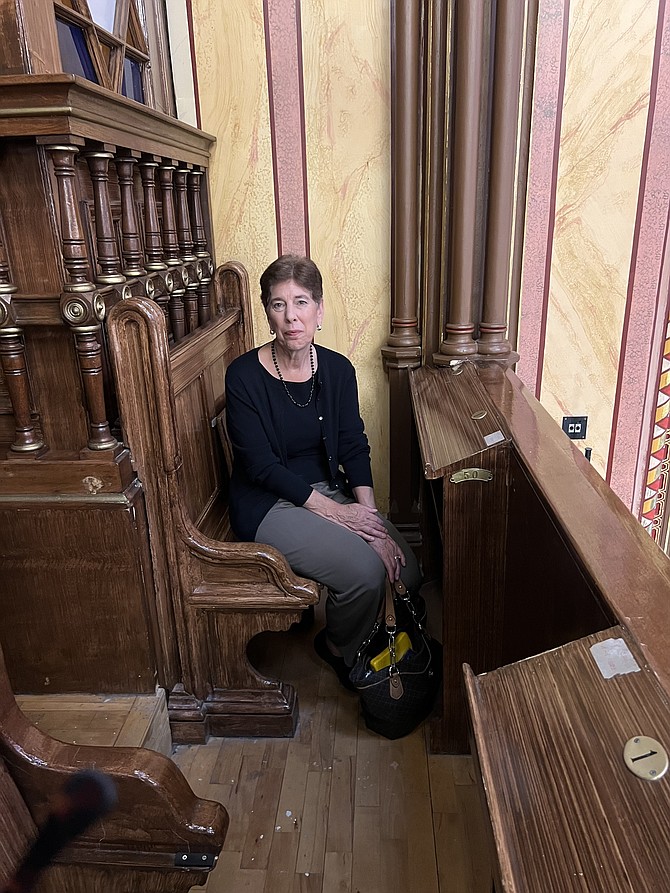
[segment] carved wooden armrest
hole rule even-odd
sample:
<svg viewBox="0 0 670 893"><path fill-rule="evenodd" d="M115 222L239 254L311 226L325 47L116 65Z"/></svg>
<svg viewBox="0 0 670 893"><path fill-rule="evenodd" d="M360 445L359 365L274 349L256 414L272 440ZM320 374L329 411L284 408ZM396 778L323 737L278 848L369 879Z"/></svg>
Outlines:
<svg viewBox="0 0 670 893"><path fill-rule="evenodd" d="M114 781L118 792L118 805L112 813L92 825L77 841L78 848L147 852L165 864L178 852L195 852L215 855L220 851L228 826L228 815L222 804L197 798L178 767L162 754L142 748L110 748L67 744L50 737L31 724L18 708L8 682L3 659L0 652L0 754L37 825L43 820L55 795L61 791L68 778L77 771L93 768L105 773Z"/></svg>

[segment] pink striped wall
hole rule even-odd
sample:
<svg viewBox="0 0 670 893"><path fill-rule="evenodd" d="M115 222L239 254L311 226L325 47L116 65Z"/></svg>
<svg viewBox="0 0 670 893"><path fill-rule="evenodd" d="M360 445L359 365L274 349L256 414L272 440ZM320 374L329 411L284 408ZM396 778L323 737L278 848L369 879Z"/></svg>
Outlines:
<svg viewBox="0 0 670 893"><path fill-rule="evenodd" d="M270 124L273 159L276 225L279 254L290 253L309 255L309 225L308 208L301 19L300 0L263 0L270 115Z"/></svg>

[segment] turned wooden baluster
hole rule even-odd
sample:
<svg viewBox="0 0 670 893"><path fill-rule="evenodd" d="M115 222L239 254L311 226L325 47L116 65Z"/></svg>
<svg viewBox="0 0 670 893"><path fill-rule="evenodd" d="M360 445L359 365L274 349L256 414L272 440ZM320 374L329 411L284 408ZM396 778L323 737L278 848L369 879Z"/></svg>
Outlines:
<svg viewBox="0 0 670 893"><path fill-rule="evenodd" d="M162 164L158 169L161 190L162 212L162 226L164 261L170 267L178 266L182 263L178 251L178 246L174 200L173 178L174 166L169 164Z"/></svg>
<svg viewBox="0 0 670 893"><path fill-rule="evenodd" d="M66 145L47 146L52 158L58 189L63 260L67 277L60 303L62 317L74 332L77 355L84 385L89 428L88 447L94 450L111 449L118 445L116 439L111 435L106 417L100 345L97 337L105 311L104 301L88 278L90 269L77 202L75 186L75 158L79 150L76 146Z"/></svg>
<svg viewBox="0 0 670 893"><path fill-rule="evenodd" d="M191 222L187 193L187 182L189 171L186 167L178 167L174 174L174 185L176 196L177 222L177 232L180 255L183 262L192 262L197 259L194 250Z"/></svg>
<svg viewBox="0 0 670 893"><path fill-rule="evenodd" d="M31 413L31 398L25 352L21 330L16 324L14 309L11 302L11 296L17 289L9 280L9 272L3 245L0 240L0 362L10 400L15 421L15 439L9 448L12 452L25 455L43 450L44 443L37 434L33 417Z"/></svg>
<svg viewBox="0 0 670 893"><path fill-rule="evenodd" d="M134 190L134 169L137 159L131 156L116 156L116 166L119 184L121 203L121 216L123 271L126 277L133 278L145 275L146 271L143 266L143 255L136 209Z"/></svg>
<svg viewBox="0 0 670 893"><path fill-rule="evenodd" d="M197 260L193 250L193 242L187 194L187 179L189 171L186 167L177 167L174 176L174 182L176 197L177 227L177 235L181 259L185 263L191 263ZM189 271L184 302L188 331L192 333L198 326L199 321L198 308L198 278Z"/></svg>
<svg viewBox="0 0 670 893"><path fill-rule="evenodd" d="M162 260L163 250L156 195L156 185L155 176L158 165L156 161L149 159L142 159L139 164L144 196L144 230L145 252L145 267L147 271L154 272L166 270L167 266Z"/></svg>
<svg viewBox="0 0 670 893"><path fill-rule="evenodd" d="M169 312L170 325L175 342L179 341L186 335L186 324L185 315L184 298L188 281L188 273L185 268L180 271L176 270L171 272L166 275L166 284L170 290L170 295L168 308Z"/></svg>
<svg viewBox="0 0 670 893"><path fill-rule="evenodd" d="M93 190L95 214L96 242L98 263L101 271L96 277L97 281L106 284L116 284L125 282L125 277L121 272L121 266L109 197L109 160L114 157L111 152L97 151L86 152L84 156L88 164Z"/></svg>
<svg viewBox="0 0 670 893"><path fill-rule="evenodd" d="M98 338L105 313L105 304L101 295L96 292L93 296L79 296L65 295L61 301L61 312L63 317L75 332L77 356L81 372L89 418L89 435L88 447L93 450L113 449L119 444L109 431L106 414L103 385L102 352Z"/></svg>
<svg viewBox="0 0 670 893"><path fill-rule="evenodd" d="M211 317L210 297L209 292L213 267L207 247L207 243L202 206L201 181L204 171L200 169L193 169L188 176L188 199L193 240L193 247L194 253L199 260L198 269L199 282L198 287L198 311L200 325L204 325Z"/></svg>
<svg viewBox="0 0 670 893"><path fill-rule="evenodd" d="M88 277L90 268L78 206L75 188L75 158L79 151L78 147L70 145L55 145L47 147L52 157L59 195L59 213L63 259L67 277L64 287L65 292L93 292L95 287Z"/></svg>

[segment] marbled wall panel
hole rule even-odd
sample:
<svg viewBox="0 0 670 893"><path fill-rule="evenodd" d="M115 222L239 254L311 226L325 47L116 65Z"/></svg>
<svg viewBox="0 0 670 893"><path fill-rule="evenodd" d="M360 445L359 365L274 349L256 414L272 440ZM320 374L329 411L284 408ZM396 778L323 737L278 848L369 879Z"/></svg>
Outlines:
<svg viewBox="0 0 670 893"><path fill-rule="evenodd" d="M588 444L593 447L593 463L604 475L608 451L645 133L658 4L640 0L585 0L571 4L566 81L562 123L550 289L541 400L558 421L564 415L589 415Z"/></svg>
<svg viewBox="0 0 670 893"><path fill-rule="evenodd" d="M210 191L217 262L233 259L241 261L249 271L254 309L254 327L258 344L269 339L267 322L260 306L258 281L262 271L277 255L277 244L263 12L261 0L193 0L193 13L202 123L202 128L217 137L210 169Z"/></svg>
<svg viewBox="0 0 670 893"><path fill-rule="evenodd" d="M362 413L372 448L375 487L383 510L388 496L388 383L382 368L380 350L389 330L390 299L390 10L388 0L302 0L302 13L308 184L311 252L323 273L326 310L323 330L317 340L347 355L357 368Z"/></svg>

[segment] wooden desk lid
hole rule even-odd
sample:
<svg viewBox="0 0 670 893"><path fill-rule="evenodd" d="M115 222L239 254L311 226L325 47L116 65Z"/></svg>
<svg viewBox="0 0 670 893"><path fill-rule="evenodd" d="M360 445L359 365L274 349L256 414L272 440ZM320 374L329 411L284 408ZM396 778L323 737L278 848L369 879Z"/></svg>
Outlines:
<svg viewBox="0 0 670 893"><path fill-rule="evenodd" d="M466 664L466 684L478 757L494 836L504 893L577 893L624 893L667 890L670 873L670 773L656 781L639 779L627 767L623 758L624 745L635 736L646 735L670 748L670 711L667 696L623 627L617 626L534 657L476 677ZM597 643L624 639L638 672L628 668L609 678L590 649Z"/></svg>
<svg viewBox="0 0 670 893"><path fill-rule="evenodd" d="M410 371L409 383L425 477L431 480L444 476L447 469L457 463L480 454L499 444L509 442L509 434L487 391L480 382L477 368L472 362L464 362L445 368L423 367Z"/></svg>

